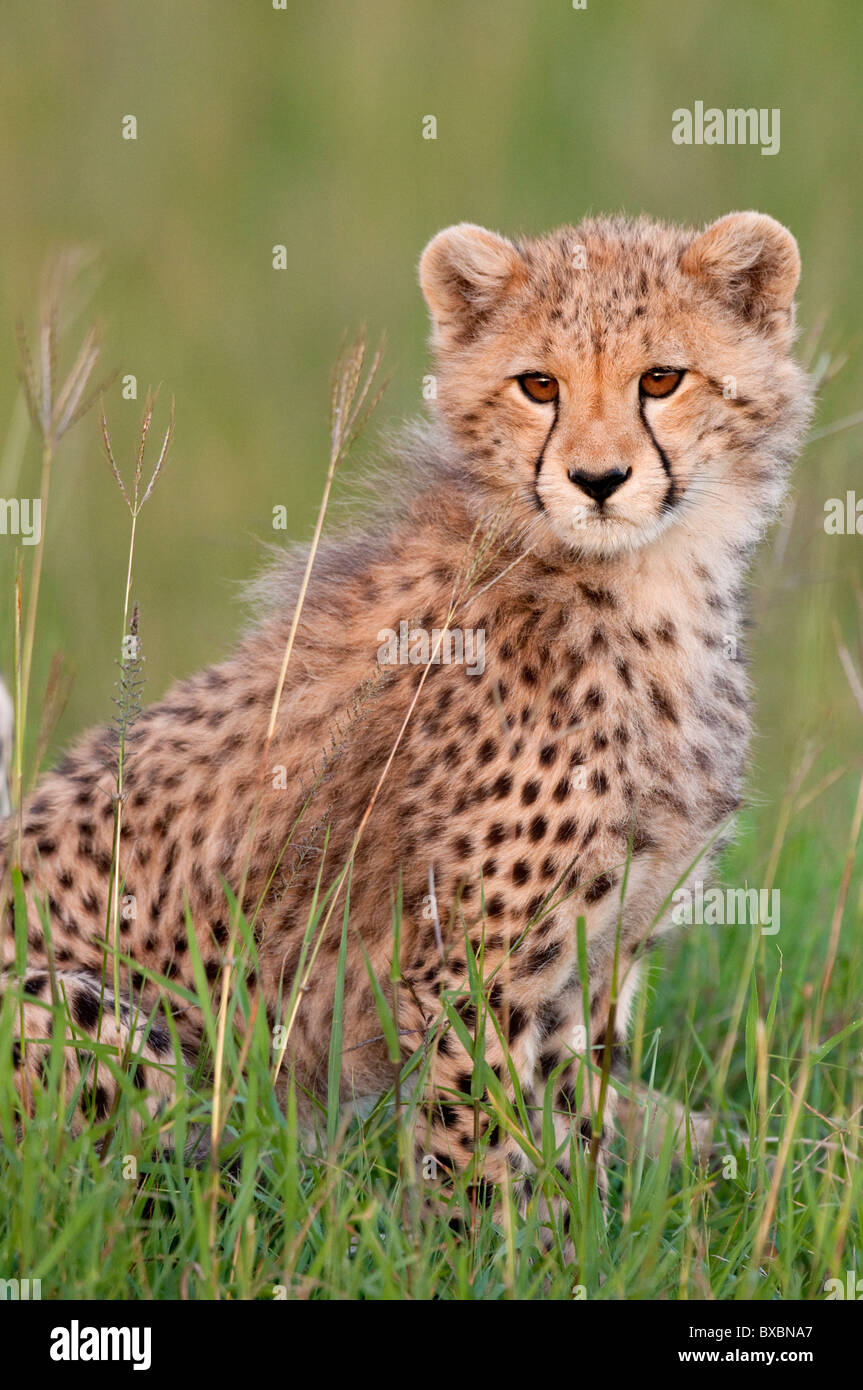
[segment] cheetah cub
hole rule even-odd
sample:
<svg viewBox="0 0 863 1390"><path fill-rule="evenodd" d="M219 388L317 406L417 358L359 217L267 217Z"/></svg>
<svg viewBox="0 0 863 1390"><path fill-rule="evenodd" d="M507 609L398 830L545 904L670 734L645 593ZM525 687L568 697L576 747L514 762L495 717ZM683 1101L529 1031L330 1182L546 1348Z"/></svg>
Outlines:
<svg viewBox="0 0 863 1390"><path fill-rule="evenodd" d="M213 990L235 945L223 881L239 894L257 943L247 985L287 1039L278 1085L293 1073L311 1122L325 1087L343 908L349 902L341 1082L345 1102L382 1093L393 1079L369 971L390 1000L395 914L400 914L398 1024L403 1057L422 1057L417 1149L449 1171L466 1169L477 1144L467 1037L484 1027L484 1061L511 1098L514 1066L529 1115L538 1114L551 1077L562 1168L573 1143L603 1139L595 1114L610 1122L615 1092L601 1085L602 1061L624 1040L645 949L667 929L670 895L688 878L703 878L738 806L750 723L741 631L744 574L754 545L777 509L810 413L811 386L791 355L799 258L794 237L773 219L750 211L726 216L699 233L640 219L600 219L517 242L465 223L436 234L421 257L420 280L433 322L435 421L409 431L374 519L328 542L312 569L271 742L266 735L305 560L291 555L256 587L257 623L228 660L176 686L133 725L127 760L119 875L137 910L119 920L122 999L105 992L114 964L104 940L112 866L114 736L106 729L87 735L25 805L21 858L29 920L22 1031L13 1053L24 1110L44 1052L46 1004L59 989L69 1004L71 1082L86 1063L82 1035L122 1049L155 1107L179 1087L163 1010L171 1010L187 1056L201 1043L201 1019L171 988L194 989L186 910ZM485 1179L530 1171L528 1148L502 1129L482 1134ZM339 898L309 966L303 943L311 913L337 888ZM116 1093L111 1068L102 1067L86 1116L104 1119ZM484 1003L467 987L472 954L481 963ZM49 961L37 901L50 913L53 961ZM17 836L8 821L0 866L11 864ZM7 973L16 958L12 932L1 936ZM304 987L288 1007L298 970Z"/></svg>

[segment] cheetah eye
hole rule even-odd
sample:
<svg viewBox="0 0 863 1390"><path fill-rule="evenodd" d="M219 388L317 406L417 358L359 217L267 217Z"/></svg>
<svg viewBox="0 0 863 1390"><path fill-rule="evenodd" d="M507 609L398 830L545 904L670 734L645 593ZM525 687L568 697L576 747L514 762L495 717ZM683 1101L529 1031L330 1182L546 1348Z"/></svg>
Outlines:
<svg viewBox="0 0 863 1390"><path fill-rule="evenodd" d="M544 403L550 403L557 399L559 392L559 383L554 377L541 373L526 373L517 377L518 382L525 395L535 402Z"/></svg>
<svg viewBox="0 0 863 1390"><path fill-rule="evenodd" d="M685 374L683 370L679 370L664 368L655 368L643 374L639 381L639 389L642 395L654 398L666 397L672 394L679 384Z"/></svg>

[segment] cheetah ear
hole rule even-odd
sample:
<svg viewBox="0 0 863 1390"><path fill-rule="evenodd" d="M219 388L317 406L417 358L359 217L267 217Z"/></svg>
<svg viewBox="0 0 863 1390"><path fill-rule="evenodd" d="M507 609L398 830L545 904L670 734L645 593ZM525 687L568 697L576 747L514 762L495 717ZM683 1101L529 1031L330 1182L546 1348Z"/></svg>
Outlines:
<svg viewBox="0 0 863 1390"><path fill-rule="evenodd" d="M693 240L681 257L680 265L684 271L705 282L730 306L750 320L767 323L777 315L785 316L792 305L801 270L798 246L792 234L774 218L752 211L729 214L715 222Z"/></svg>
<svg viewBox="0 0 863 1390"><path fill-rule="evenodd" d="M460 223L438 233L427 245L420 260L419 277L422 290L431 314L439 342L451 336L468 338L476 332L493 306L525 272L524 263L516 247L503 237L470 223Z"/></svg>

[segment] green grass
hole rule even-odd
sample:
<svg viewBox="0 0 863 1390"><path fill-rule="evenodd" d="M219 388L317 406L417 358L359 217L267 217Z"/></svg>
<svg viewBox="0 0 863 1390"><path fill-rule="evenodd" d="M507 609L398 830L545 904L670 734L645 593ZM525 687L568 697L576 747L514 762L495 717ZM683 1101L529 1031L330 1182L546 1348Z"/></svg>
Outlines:
<svg viewBox="0 0 863 1390"><path fill-rule="evenodd" d="M432 1186L410 1162L415 1106L403 1100L398 1120L389 1095L362 1124L332 1104L321 1108L321 1149L299 1137L292 1094L284 1114L273 1097L274 1042L262 1013L253 1016L239 975L221 1073L217 1152L189 1163L181 1157L196 1136L213 1128L212 1058L217 1044L217 1019L202 995L208 1042L197 1075L169 1113L154 1123L130 1080L124 1080L116 1114L73 1137L60 1093L62 1029L54 1027L53 1067L33 1096L34 1114L18 1142L5 1138L0 1165L0 1265L8 1276L41 1278L44 1297L130 1299L317 1297L322 1298L570 1299L580 1284L587 1299L822 1298L825 1280L856 1268L862 1183L859 1112L863 1099L858 981L863 977L863 933L838 958L823 1027L813 1037L824 951L813 949L809 909L825 866L796 853L790 837L779 859L783 909L782 932L753 941L748 928L691 928L652 965L649 998L632 1042L644 1078L654 1077L679 1098L712 1105L720 1121L717 1153L706 1169L672 1164L669 1144L658 1159L649 1157L638 1134L629 1145L621 1138L606 1215L597 1201L582 1152L573 1149L573 1177L564 1180L554 1167L553 1141L545 1135L537 1189L524 1217L508 1202L497 1226L488 1210L474 1210L462 1180L444 1210L428 1203ZM567 1258L561 1224L553 1222L550 1250L538 1208L543 1193L558 1195L575 1217L575 1259ZM524 1132L524 1117L492 1086L486 1100L462 1099ZM735 1027L729 1076L717 1095L715 1070L738 994L744 1007ZM0 1130L14 1134L11 1068L0 1071ZM736 847L730 880L744 881L753 838L747 834ZM6 1056L17 1012L9 994L0 1024L0 1048ZM492 1078L477 1054L473 1090L478 1097ZM383 986L382 1029L388 1025L391 994ZM755 944L754 967L743 970L749 944ZM452 1215L461 1214L465 1230L451 1229ZM336 1009L334 1056L340 1047Z"/></svg>
<svg viewBox="0 0 863 1390"><path fill-rule="evenodd" d="M119 459L129 457L148 383L163 380L177 401L177 438L136 540L134 599L139 602L149 696L227 649L240 624L234 588L256 568L275 504L287 505L291 536L308 535L326 475L325 419L329 368L344 330L364 320L390 337L385 424L420 410L425 330L414 270L423 243L445 223L466 218L518 233L617 208L700 223L734 207L757 207L786 221L801 241L803 350L812 363L849 353L849 366L824 381L816 433L859 413L862 183L853 178L863 103L857 68L859 5L788 0L705 7L648 0L641 6L487 3L405 7L393 0L240 17L228 0L184 6L94 0L82 12L13 0L5 21L10 60L0 96L0 183L17 215L3 228L6 336L0 334L0 496L35 496L43 460L14 381L13 313L30 304L44 257L55 244L98 243L106 275L94 302L107 320L104 366L138 376L137 404L112 387L106 401ZM861 538L824 536L824 501L859 485L860 431L854 427L816 436L796 471L792 509L765 549L753 581L757 730L751 758L751 805L722 873L729 885L774 883L783 895L780 933L754 939L746 927L686 928L654 958L631 1049L641 1078L716 1114L728 1133L708 1171L648 1157L637 1135L619 1143L606 1217L597 1205L580 1151L563 1196L576 1215L576 1261L567 1261L560 1231L544 1249L538 1195L562 1183L546 1148L536 1202L497 1225L456 1190L467 1234L427 1209L428 1183L410 1167L411 1100L382 1104L362 1125L325 1106L323 1151L315 1154L273 1099L274 1046L261 1018L211 1039L197 1076L156 1130L129 1082L112 1119L73 1136L61 1100L59 1051L21 1139L15 1139L10 1068L0 1065L0 1277L42 1278L44 1298L316 1297L323 1298L569 1298L578 1283L590 1298L823 1298L824 1281L860 1268L860 1108L863 1103L863 888L853 832L863 754L861 717L839 651L861 672ZM129 549L127 520L90 414L63 440L54 468L21 773L29 784L83 726L110 718ZM674 147L670 112L696 101L782 108L782 152ZM0 536L0 671L15 670L14 590L19 548ZM216 1130L216 1156L184 1162L188 1137ZM8 1056L16 1004L9 995L0 1019L0 1056ZM52 662L61 651L76 675L66 699ZM140 119L136 144L119 138L126 111ZM275 242L289 245L288 272L270 269ZM421 118L438 115L438 141L421 141ZM230 1008L245 1020L249 1005L237 980ZM30 598L33 554L24 553L24 599ZM474 1094L486 1084L479 1058Z"/></svg>

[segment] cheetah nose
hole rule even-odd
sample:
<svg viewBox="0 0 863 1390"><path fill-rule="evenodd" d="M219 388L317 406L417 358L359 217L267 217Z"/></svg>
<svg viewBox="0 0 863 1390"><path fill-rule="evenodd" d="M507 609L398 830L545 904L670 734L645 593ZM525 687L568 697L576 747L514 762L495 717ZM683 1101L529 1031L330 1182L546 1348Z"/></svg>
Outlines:
<svg viewBox="0 0 863 1390"><path fill-rule="evenodd" d="M568 476L572 483L601 505L631 476L633 468L629 467L625 471L618 468L613 469L601 474L592 474L574 469L569 471Z"/></svg>

